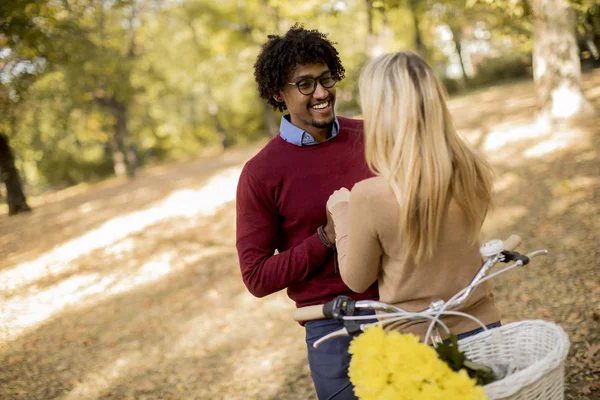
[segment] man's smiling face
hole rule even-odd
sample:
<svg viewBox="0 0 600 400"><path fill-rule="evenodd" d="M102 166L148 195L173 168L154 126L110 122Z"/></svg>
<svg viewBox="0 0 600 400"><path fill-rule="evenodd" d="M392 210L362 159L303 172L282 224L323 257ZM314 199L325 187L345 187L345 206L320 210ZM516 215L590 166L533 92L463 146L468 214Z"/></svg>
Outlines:
<svg viewBox="0 0 600 400"><path fill-rule="evenodd" d="M334 108L336 92L335 86L328 88L323 87L318 80L317 86L313 94L307 95L300 93L296 85L288 85L280 91L280 95L286 105L291 117L291 122L299 128L309 133L317 140L321 139L325 140L334 121ZM328 73L329 69L326 64L305 64L296 66L289 75L287 81L291 83L296 83L308 78L317 79Z"/></svg>

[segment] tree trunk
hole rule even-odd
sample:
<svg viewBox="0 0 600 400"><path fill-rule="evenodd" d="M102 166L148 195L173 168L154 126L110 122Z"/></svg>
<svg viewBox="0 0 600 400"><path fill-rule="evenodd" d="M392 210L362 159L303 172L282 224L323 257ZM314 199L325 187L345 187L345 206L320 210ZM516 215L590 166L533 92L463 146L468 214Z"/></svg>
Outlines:
<svg viewBox="0 0 600 400"><path fill-rule="evenodd" d="M581 68L576 37L576 16L575 11L569 4L567 0L530 0L534 19L533 30L534 34L533 67L534 82L537 90L541 116L554 120L576 118L593 112L593 108L584 96L581 86Z"/></svg>
<svg viewBox="0 0 600 400"><path fill-rule="evenodd" d="M465 65L465 61L463 56L462 39L462 32L460 27L451 27L452 34L461 69L462 73L462 78L465 86L468 87L469 85L469 80L468 75L466 71Z"/></svg>
<svg viewBox="0 0 600 400"><path fill-rule="evenodd" d="M189 105L190 119L192 130L192 132L193 136L197 138L199 133L199 126L197 113L198 109L197 110L196 96L194 92L192 91L189 96Z"/></svg>
<svg viewBox="0 0 600 400"><path fill-rule="evenodd" d="M7 201L9 208L9 215L14 215L23 212L27 212L32 210L27 203L18 171L15 166L15 162L14 157L8 143L8 138L4 135L0 133L0 181L4 182L6 186L7 196Z"/></svg>
<svg viewBox="0 0 600 400"><path fill-rule="evenodd" d="M367 38L366 47L367 45L366 53L370 56L368 57L372 59L382 54L383 53L382 40L380 36L375 33L373 21L374 15L373 0L365 0L367 15Z"/></svg>
<svg viewBox="0 0 600 400"><path fill-rule="evenodd" d="M415 32L415 37L414 42L415 50L419 55L425 59L427 59L427 52L422 36L420 29L418 10L418 0L409 0L408 4L412 15L414 28Z"/></svg>
<svg viewBox="0 0 600 400"><path fill-rule="evenodd" d="M138 162L136 152L131 150L133 148L125 146L125 142L127 135L127 105L113 98L109 100L115 117L114 135L111 141L111 147L113 159L114 171L117 176L123 176L126 174L130 177L135 177Z"/></svg>
<svg viewBox="0 0 600 400"><path fill-rule="evenodd" d="M224 150L225 149L231 147L234 143L233 137L229 133L223 126L219 117L218 112L213 115L213 119L215 123L215 127L217 134L217 136Z"/></svg>
<svg viewBox="0 0 600 400"><path fill-rule="evenodd" d="M383 54L385 51L386 45L393 37L393 32L389 25L389 19L387 7L382 10L382 24L380 32L378 36L378 46L380 54Z"/></svg>

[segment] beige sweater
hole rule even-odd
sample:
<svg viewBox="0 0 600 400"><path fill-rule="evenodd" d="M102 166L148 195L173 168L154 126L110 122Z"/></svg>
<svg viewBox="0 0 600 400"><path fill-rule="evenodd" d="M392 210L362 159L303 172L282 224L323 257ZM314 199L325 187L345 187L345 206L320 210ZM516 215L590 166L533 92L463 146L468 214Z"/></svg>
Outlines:
<svg viewBox="0 0 600 400"><path fill-rule="evenodd" d="M351 191L350 202L339 203L331 210L335 228L340 273L343 280L351 290L361 293L377 280L381 301L399 306L409 311L420 311L427 308L433 300L439 298L447 300L470 283L482 264L478 244L469 244L465 227L465 215L457 204L450 202L441 226L439 246L432 259L416 264L410 256L400 251L401 238L398 231L398 204L392 191L384 178L375 177L357 183ZM460 310L473 315L487 325L500 320L500 315L494 303L489 281L480 286ZM458 316L446 316L442 320L455 335L479 328L477 323L467 318ZM386 329L397 329L424 337L428 323L400 321L389 325Z"/></svg>

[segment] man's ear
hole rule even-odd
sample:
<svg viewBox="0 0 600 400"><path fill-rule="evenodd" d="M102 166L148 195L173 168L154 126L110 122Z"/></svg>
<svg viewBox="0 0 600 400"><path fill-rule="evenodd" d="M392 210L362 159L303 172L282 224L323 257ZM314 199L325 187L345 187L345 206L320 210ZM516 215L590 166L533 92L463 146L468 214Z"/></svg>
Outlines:
<svg viewBox="0 0 600 400"><path fill-rule="evenodd" d="M283 97L281 93L282 92L278 92L274 94L273 97L274 100L280 103L282 103L284 102Z"/></svg>

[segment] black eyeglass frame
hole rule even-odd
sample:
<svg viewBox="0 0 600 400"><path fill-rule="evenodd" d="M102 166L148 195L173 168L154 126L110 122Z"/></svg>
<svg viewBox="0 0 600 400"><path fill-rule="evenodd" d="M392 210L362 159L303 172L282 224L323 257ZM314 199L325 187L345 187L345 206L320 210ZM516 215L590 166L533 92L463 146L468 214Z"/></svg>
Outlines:
<svg viewBox="0 0 600 400"><path fill-rule="evenodd" d="M304 95L312 95L316 91L317 85L317 81L322 86L327 89L333 88L338 81L333 75L333 71L326 71L320 76L316 78L308 77L304 78L297 82L287 82L286 85L295 85L300 93ZM304 93L300 88L300 84L307 81L313 80L312 90L308 93ZM328 78L332 79L332 84L328 86L322 83L324 78ZM329 72L330 76L323 76Z"/></svg>

